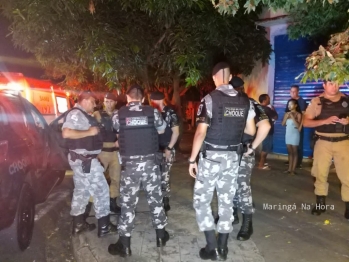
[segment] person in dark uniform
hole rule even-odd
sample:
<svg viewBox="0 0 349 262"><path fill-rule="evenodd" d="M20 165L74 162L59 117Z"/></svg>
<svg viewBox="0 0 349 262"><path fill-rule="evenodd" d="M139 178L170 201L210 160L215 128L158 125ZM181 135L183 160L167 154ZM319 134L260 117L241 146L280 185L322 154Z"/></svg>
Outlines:
<svg viewBox="0 0 349 262"><path fill-rule="evenodd" d="M74 190L70 213L73 217L73 236L87 230L90 231L95 228L95 224L88 224L84 218L85 209L91 195L94 200L94 207L98 224L98 238L117 231L117 227L110 223L109 192L109 188L103 173L104 169L97 158L103 146L103 142L98 123L91 115L95 106L95 97L91 91L84 91L79 94L78 101L74 108L69 111L66 116L62 128L62 135L67 141L69 149L69 156L68 154L69 163L74 173L73 177L74 183Z"/></svg>
<svg viewBox="0 0 349 262"><path fill-rule="evenodd" d="M157 109L161 112L162 116L166 123L166 128L164 134L159 134L159 148L163 156L161 166L161 180L163 196L163 200L164 208L166 212L170 210L169 200L170 194L170 173L169 173L175 157L175 151L174 147L176 143L179 136L179 120L177 115L174 110L164 104L164 94L160 92L153 92L150 96L152 106Z"/></svg>
<svg viewBox="0 0 349 262"><path fill-rule="evenodd" d="M346 208L344 217L349 220L349 177L348 173L349 165L349 156L348 152L349 146L349 98L339 91L339 83L332 81L323 81L324 93L319 96L312 99L304 115L304 121L303 123L305 127L315 128L316 140L314 151L314 159L311 174L316 178L315 185L316 204L311 213L315 215L319 215L326 211L326 197L328 193L328 183L327 181L329 171L333 158L338 178L341 182L341 196Z"/></svg>
<svg viewBox="0 0 349 262"><path fill-rule="evenodd" d="M103 145L102 152L98 155L98 159L99 159L106 170L108 170L107 176L110 180L110 210L115 213L120 213L121 209L117 204L117 199L120 193L120 179L121 167L119 161L119 155L118 148L115 144L117 138L116 134L113 129L112 119L111 118L114 112L117 101L117 97L112 93L108 92L104 97L104 106L105 110L97 111L94 114L94 115L98 122L102 124L104 132L102 132L103 136Z"/></svg>
<svg viewBox="0 0 349 262"><path fill-rule="evenodd" d="M191 155L189 159L189 174L196 179L194 189L194 207L196 211L196 218L200 231L204 231L207 243L206 247L201 249L199 253L201 259L222 260L226 260L228 251L227 244L229 233L232 232L233 211L232 196L235 195L240 158L243 151L241 141L244 132L253 136L255 132L254 116L255 116L253 104L249 100L247 96L240 95L229 83L231 77L229 65L224 62L220 62L214 67L212 74L216 89L208 95L202 100L197 113L197 128L195 133ZM211 202L215 188L217 192L219 220L216 227L212 214ZM202 147L199 161L199 165L196 164L196 157ZM254 149L250 147L245 154L252 154ZM218 240L216 237L216 228L218 232Z"/></svg>
<svg viewBox="0 0 349 262"><path fill-rule="evenodd" d="M239 169L237 181L238 187L233 200L234 206L233 210L234 218L233 224L239 224L238 212L238 208L240 209L243 216L243 221L240 230L237 235L237 240L244 241L249 239L253 232L252 221L252 216L254 212L251 188L250 181L253 168L255 165L255 155L254 153L250 155L243 155ZM251 147L254 151L259 146L268 134L271 127L269 122L269 118L265 113L261 105L251 98L249 98L253 105L256 116L255 116L254 120L257 130L256 135L252 136L244 133L242 143L247 147ZM234 76L230 82L233 87L239 92L244 92L244 83L242 79L236 76Z"/></svg>
<svg viewBox="0 0 349 262"><path fill-rule="evenodd" d="M161 176L159 168L159 163L156 162L156 156L159 148L158 135L164 132L167 124L163 120L159 111L149 106L143 106L142 102L144 99L144 91L139 85L133 85L126 91L128 104L116 111L112 119L114 129L118 134L120 152L122 163L122 168L120 184L120 197L121 213L118 226L119 239L115 244L111 244L108 248L108 252L113 255L118 255L124 257L131 255L130 241L132 232L134 227L135 209L138 201L138 196L141 185L147 194L147 199L150 209L153 225L156 231L157 247L165 246L169 239L169 235L165 228L167 224L167 218L162 205Z"/></svg>

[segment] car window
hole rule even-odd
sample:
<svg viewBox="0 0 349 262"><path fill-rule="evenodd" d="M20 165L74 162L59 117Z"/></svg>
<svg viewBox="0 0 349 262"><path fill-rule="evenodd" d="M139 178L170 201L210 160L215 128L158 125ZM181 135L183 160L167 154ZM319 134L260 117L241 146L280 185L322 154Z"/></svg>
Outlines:
<svg viewBox="0 0 349 262"><path fill-rule="evenodd" d="M3 111L7 121L9 125L10 125L14 128L12 128L16 134L22 137L26 135L28 131L28 121L26 116L23 111L23 107L19 102L18 100L10 96L5 99L3 96L2 103L2 107L3 105L2 111Z"/></svg>
<svg viewBox="0 0 349 262"><path fill-rule="evenodd" d="M0 122L2 125L3 126L7 126L9 123L8 117L5 112L4 108L0 103Z"/></svg>
<svg viewBox="0 0 349 262"><path fill-rule="evenodd" d="M63 113L67 111L68 109L68 103L67 98L63 97L56 96L57 106L58 112L62 114Z"/></svg>
<svg viewBox="0 0 349 262"><path fill-rule="evenodd" d="M8 117L5 112L4 108L0 103L0 135L2 135L4 131L4 130L9 124Z"/></svg>
<svg viewBox="0 0 349 262"><path fill-rule="evenodd" d="M44 123L40 117L38 113L37 114L34 110L30 110L32 116L34 120L35 126L41 129L44 129L45 127Z"/></svg>
<svg viewBox="0 0 349 262"><path fill-rule="evenodd" d="M30 112L32 117L34 121L35 126L41 129L47 129L48 127L46 120L44 118L37 108L33 105L28 102L29 101L24 100L23 102Z"/></svg>
<svg viewBox="0 0 349 262"><path fill-rule="evenodd" d="M18 102L21 102L26 110L25 113L26 113L26 117L29 122L28 123L28 127L30 135L30 137L34 143L39 146L42 146L46 144L46 135L48 128L48 126L45 120L37 108L25 99L20 99L22 100Z"/></svg>

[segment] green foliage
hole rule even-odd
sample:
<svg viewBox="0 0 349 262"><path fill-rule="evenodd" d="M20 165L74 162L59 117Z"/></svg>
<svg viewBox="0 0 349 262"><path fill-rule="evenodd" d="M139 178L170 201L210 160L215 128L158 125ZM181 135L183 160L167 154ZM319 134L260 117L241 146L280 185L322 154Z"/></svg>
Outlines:
<svg viewBox="0 0 349 262"><path fill-rule="evenodd" d="M333 35L329 41L326 50L324 47L320 46L319 50L312 53L306 60L306 67L307 71L303 77L302 81L305 82L308 80L329 80L339 82L337 83L342 84L349 81L349 29L344 32Z"/></svg>
<svg viewBox="0 0 349 262"><path fill-rule="evenodd" d="M264 28L256 28L254 22L257 18L256 13L244 14L242 10L237 12L235 16L220 15L208 0L189 1L185 0L174 1L138 0L131 1L123 0L96 0L92 2L85 0L0 0L3 13L12 21L11 30L14 44L34 54L45 67L49 75L55 77L65 77L72 82L104 82L110 87L120 87L123 83L135 81L147 86L162 83L170 83L175 75L179 75L193 86L202 76L208 74L216 60L223 57L232 63L234 72L249 74L257 60L261 59L264 63L268 61L271 50Z"/></svg>
<svg viewBox="0 0 349 262"><path fill-rule="evenodd" d="M349 0L339 0L338 3L328 4L330 3L319 1L312 3L300 4L296 7L291 9L289 13L292 23L288 28L288 33L291 39L297 39L297 38L310 36L314 37L323 36L327 37L334 33L340 32L344 30L349 27L349 15L348 11L349 7Z"/></svg>
<svg viewBox="0 0 349 262"><path fill-rule="evenodd" d="M324 4L327 2L331 4L333 3L337 3L341 0L245 0L243 6L247 13L255 10L259 4L263 4L263 5L275 10L278 9L282 9L288 11L295 7L300 6L298 5L305 4L320 3ZM240 6L239 0L211 0L213 4L220 14L230 14L235 15L240 8L241 4Z"/></svg>
<svg viewBox="0 0 349 262"><path fill-rule="evenodd" d="M326 48L320 46L319 50L312 53L306 60L306 71L302 79L303 83L309 80L331 80L336 81L341 84L345 82L349 81L349 28L349 0L253 0L246 0L244 7L248 13L260 4L263 4L274 10L280 8L288 12L293 22L288 28L289 36L294 39L307 36L315 37L322 36L328 37L331 33L337 33L331 37ZM211 0L220 13L225 14L235 14L239 7L238 0L221 0L217 1ZM347 30L341 34L337 32Z"/></svg>

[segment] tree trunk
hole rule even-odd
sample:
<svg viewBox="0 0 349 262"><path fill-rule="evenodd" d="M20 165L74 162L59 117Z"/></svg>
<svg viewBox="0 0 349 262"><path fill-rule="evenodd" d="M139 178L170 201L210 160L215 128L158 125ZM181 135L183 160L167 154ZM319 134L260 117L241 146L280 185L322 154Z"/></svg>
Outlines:
<svg viewBox="0 0 349 262"><path fill-rule="evenodd" d="M182 117L180 95L180 88L179 83L180 85L180 79L179 75L175 74L173 76L173 94L171 104L175 106L177 115L180 117Z"/></svg>
<svg viewBox="0 0 349 262"><path fill-rule="evenodd" d="M175 148L180 151L179 145L182 137L183 131L183 124L182 109L180 97L180 77L177 73L173 74L173 94L171 104L175 106L175 110L179 118L179 135Z"/></svg>

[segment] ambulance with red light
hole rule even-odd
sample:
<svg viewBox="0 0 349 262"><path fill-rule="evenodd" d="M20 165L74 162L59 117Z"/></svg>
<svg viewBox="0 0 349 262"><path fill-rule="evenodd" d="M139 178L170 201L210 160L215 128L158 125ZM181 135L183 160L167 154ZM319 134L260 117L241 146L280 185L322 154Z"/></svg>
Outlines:
<svg viewBox="0 0 349 262"><path fill-rule="evenodd" d="M47 80L40 80L32 78L26 77L20 73L4 72L0 72L0 90L5 89L13 92L19 94L33 104L44 117L48 124L50 123L57 117L66 111L70 108L69 97L69 93L65 91L58 86Z"/></svg>

